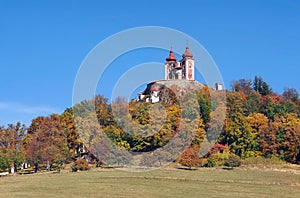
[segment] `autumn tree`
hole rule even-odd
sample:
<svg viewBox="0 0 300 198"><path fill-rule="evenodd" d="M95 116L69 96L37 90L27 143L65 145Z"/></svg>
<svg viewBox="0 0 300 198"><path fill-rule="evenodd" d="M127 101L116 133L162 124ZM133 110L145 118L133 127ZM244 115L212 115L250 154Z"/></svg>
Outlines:
<svg viewBox="0 0 300 198"><path fill-rule="evenodd" d="M59 166L70 158L70 154L67 141L67 137L63 129L61 124L61 120L60 116L56 114L53 114L48 117L39 117L33 120L31 125L28 130L28 132L24 140L24 146L26 150L25 155L26 153L26 159L30 162L34 164L36 173L38 171L41 164L47 164L47 168L51 167L54 162Z"/></svg>
<svg viewBox="0 0 300 198"><path fill-rule="evenodd" d="M222 144L227 145L228 145L233 152L241 157L242 151L240 147L240 144L243 139L244 126L245 118L244 114L245 110L244 105L246 98L245 94L241 92L228 92L227 95L227 115L225 121L224 131L221 134L218 141Z"/></svg>
<svg viewBox="0 0 300 198"><path fill-rule="evenodd" d="M0 130L0 157L4 163L4 167L8 167L10 172L14 173L17 167L23 162L24 158L23 151L21 146L21 142L24 137L26 131L26 127L19 122L16 124L9 124L7 128L1 127Z"/></svg>
<svg viewBox="0 0 300 198"><path fill-rule="evenodd" d="M262 98L260 94L255 91L250 91L246 96L246 100L244 105L245 109L245 114L246 116L252 113L259 113L261 108L260 108L262 104Z"/></svg>
<svg viewBox="0 0 300 198"><path fill-rule="evenodd" d="M199 158L199 154L196 150L191 147L187 147L189 148L186 148L184 152L180 155L179 159L179 163L184 166L187 166L190 170L193 166L194 167L198 166L200 162Z"/></svg>
<svg viewBox="0 0 300 198"><path fill-rule="evenodd" d="M260 135L264 130L268 128L268 118L264 115L260 113L253 113L251 114L245 118L244 126L245 130L243 137L243 148L242 157L245 158L252 157L256 157L261 155L261 150L260 139L261 139Z"/></svg>
<svg viewBox="0 0 300 198"><path fill-rule="evenodd" d="M276 114L278 114L280 111L280 105L282 101L282 99L280 95L274 93L267 95L263 97L262 98L262 103L260 107L260 113L263 113L266 117L267 115L268 119L273 121Z"/></svg>
<svg viewBox="0 0 300 198"><path fill-rule="evenodd" d="M260 145L262 153L263 156L269 158L277 156L277 153L279 146L277 143L276 138L276 134L278 130L278 123L270 122L269 124L268 122L268 127L264 128L261 130L259 135L260 137Z"/></svg>
<svg viewBox="0 0 300 198"><path fill-rule="evenodd" d="M293 88L286 88L283 93L282 96L285 100L291 100L293 102L297 103L299 100L299 94L297 90Z"/></svg>
<svg viewBox="0 0 300 198"><path fill-rule="evenodd" d="M60 121L61 123L61 127L66 137L67 141L67 145L70 151L70 154L73 156L71 157L76 157L76 151L79 147L82 142L82 141L78 132L76 128L75 121L74 113L72 108L68 108L62 113Z"/></svg>
<svg viewBox="0 0 300 198"><path fill-rule="evenodd" d="M251 85L252 87L252 81L248 79L241 79L237 81L232 81L231 85L232 91L239 92L239 91L243 92L247 94L250 92L251 92L252 88Z"/></svg>
<svg viewBox="0 0 300 198"><path fill-rule="evenodd" d="M111 107L108 103L108 99L101 95L96 95L93 100L93 101L95 105L95 111L97 115L99 123L102 127L104 127L110 125L113 121L113 116L112 112Z"/></svg>
<svg viewBox="0 0 300 198"><path fill-rule="evenodd" d="M279 130L277 134L278 143L280 143L280 147L282 152L284 156L283 155L284 160L288 161L289 162L295 163L297 162L296 158L300 151L300 120L296 114L292 113L288 114L284 116L276 117L275 121L279 122L280 123Z"/></svg>

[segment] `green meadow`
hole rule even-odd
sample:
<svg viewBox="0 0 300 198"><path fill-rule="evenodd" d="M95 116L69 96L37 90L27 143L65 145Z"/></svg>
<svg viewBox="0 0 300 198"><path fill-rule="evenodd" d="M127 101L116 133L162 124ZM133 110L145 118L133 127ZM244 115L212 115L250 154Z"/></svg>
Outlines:
<svg viewBox="0 0 300 198"><path fill-rule="evenodd" d="M144 172L129 172L111 169L95 169L85 172L77 172L45 173L9 176L0 178L0 197L300 197L300 171L291 169L274 169L246 168L241 167L233 170L225 170L221 168L203 168L195 170L187 170L171 168Z"/></svg>

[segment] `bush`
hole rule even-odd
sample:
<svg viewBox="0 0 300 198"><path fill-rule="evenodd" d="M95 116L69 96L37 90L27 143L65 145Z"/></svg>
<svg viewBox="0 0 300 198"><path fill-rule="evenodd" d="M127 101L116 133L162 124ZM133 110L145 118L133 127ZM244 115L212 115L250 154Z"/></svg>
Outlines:
<svg viewBox="0 0 300 198"><path fill-rule="evenodd" d="M193 167L195 167L199 165L200 161L198 152L194 149L190 147L189 147L180 155L179 160L179 162L181 165L189 167L190 170Z"/></svg>
<svg viewBox="0 0 300 198"><path fill-rule="evenodd" d="M245 151L242 155L241 157L242 159L253 158L261 156L261 152L257 151Z"/></svg>
<svg viewBox="0 0 300 198"><path fill-rule="evenodd" d="M229 157L229 153L227 152L223 152L225 153L219 153L211 154L207 159L207 163L203 165L206 167L212 167L223 166L225 162Z"/></svg>
<svg viewBox="0 0 300 198"><path fill-rule="evenodd" d="M207 161L207 158L200 158L199 161L199 166L201 167L205 167L207 163L208 159Z"/></svg>
<svg viewBox="0 0 300 198"><path fill-rule="evenodd" d="M230 155L228 159L225 161L224 165L232 169L235 167L239 167L241 165L241 161L239 157L235 155L231 154L233 155Z"/></svg>
<svg viewBox="0 0 300 198"><path fill-rule="evenodd" d="M90 167L87 161L88 160L83 159L79 158L81 159L77 159L71 167L73 172L77 172L78 170L82 171L86 171L90 169Z"/></svg>
<svg viewBox="0 0 300 198"><path fill-rule="evenodd" d="M219 143L215 144L214 144L209 153L210 154L214 154L219 153L228 152L229 150L228 146L221 144L217 144Z"/></svg>
<svg viewBox="0 0 300 198"><path fill-rule="evenodd" d="M204 165L207 167L214 167L218 166L217 160L214 158L208 158L207 161L208 162Z"/></svg>

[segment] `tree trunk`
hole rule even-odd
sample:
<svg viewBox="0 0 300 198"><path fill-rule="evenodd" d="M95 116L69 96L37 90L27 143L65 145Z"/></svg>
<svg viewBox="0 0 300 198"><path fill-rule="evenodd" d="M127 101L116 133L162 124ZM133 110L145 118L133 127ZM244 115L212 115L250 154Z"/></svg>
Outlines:
<svg viewBox="0 0 300 198"><path fill-rule="evenodd" d="M37 163L33 164L35 165L35 172L36 174L39 170L39 164Z"/></svg>
<svg viewBox="0 0 300 198"><path fill-rule="evenodd" d="M48 159L47 162L47 166L46 167L47 171L50 171L50 163Z"/></svg>
<svg viewBox="0 0 300 198"><path fill-rule="evenodd" d="M15 172L15 167L14 162L11 162L10 166L9 167L9 173L14 174Z"/></svg>

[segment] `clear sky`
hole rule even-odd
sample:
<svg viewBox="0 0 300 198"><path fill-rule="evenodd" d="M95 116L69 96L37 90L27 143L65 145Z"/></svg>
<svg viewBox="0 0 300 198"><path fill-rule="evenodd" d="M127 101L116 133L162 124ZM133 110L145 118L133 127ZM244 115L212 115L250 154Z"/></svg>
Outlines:
<svg viewBox="0 0 300 198"><path fill-rule="evenodd" d="M72 106L72 90L77 71L81 63L90 50L107 37L125 29L141 26L164 26L184 32L199 41L208 51L212 55L222 74L226 87L229 88L231 81L242 78L253 79L255 75L261 76L272 88L276 93L282 93L285 87L300 89L299 67L300 63L300 1L282 0L254 0L248 1L218 0L154 1L129 1L56 1L52 0L30 1L0 0L0 66L1 70L0 83L0 126L19 121L29 124L31 119L39 115L47 115L51 113L60 113L66 108ZM128 61L127 65L149 61L164 62L168 52L145 50L123 60L119 67ZM104 88L100 90L105 95L109 91Z"/></svg>

